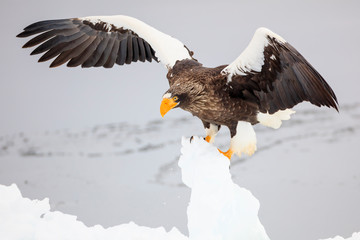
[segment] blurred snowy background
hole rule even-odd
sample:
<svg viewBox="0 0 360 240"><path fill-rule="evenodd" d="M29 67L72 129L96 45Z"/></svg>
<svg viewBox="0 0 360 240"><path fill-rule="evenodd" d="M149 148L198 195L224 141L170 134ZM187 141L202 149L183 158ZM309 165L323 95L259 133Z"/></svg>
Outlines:
<svg viewBox="0 0 360 240"><path fill-rule="evenodd" d="M101 2L79 0L47 1L43 0L25 1L1 0L0 5L2 20L0 71L0 184L16 183L25 197L38 198L50 197L52 209L76 215L87 225L99 224L110 226L131 221L150 227L164 226L168 231L174 226L186 233L186 209L189 198L189 189L182 184L177 161L180 154L181 136L203 135L202 123L182 110L171 111L163 120L158 112L162 95L168 88L165 68L160 64L140 63L122 67L116 66L112 69L48 68L49 63L37 64L38 57L29 57L30 49L20 49L26 40L14 38L27 25L40 20L85 16L125 14L138 18L185 43L205 66L215 66L233 61L248 44L256 28L264 25L279 34L299 50L330 84L337 95L340 105L340 114L333 110L317 108L305 103L295 108L297 113L277 131L257 126L258 152L251 158L233 159L231 170L235 182L251 191L261 201L260 218L271 239L318 239L336 235L347 236L360 229L360 97L358 93L359 84L360 1L222 1L210 3L206 1L119 1L105 0ZM223 128L215 144L226 149L229 139L228 131Z"/></svg>

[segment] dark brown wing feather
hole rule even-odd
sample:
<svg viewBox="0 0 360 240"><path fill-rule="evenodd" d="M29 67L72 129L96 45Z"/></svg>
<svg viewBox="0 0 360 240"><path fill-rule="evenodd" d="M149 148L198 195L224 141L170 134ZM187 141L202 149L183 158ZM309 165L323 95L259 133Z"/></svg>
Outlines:
<svg viewBox="0 0 360 240"><path fill-rule="evenodd" d="M147 42L132 31L114 27L113 25L110 30L105 22L100 22L95 24L88 21L75 18L70 19L50 20L38 22L30 25L24 29L24 31L16 36L22 38L36 35L23 46L24 48L33 47L39 45L30 55L45 53L40 57L39 62L46 61L55 58L49 67L54 67L59 66L67 62L67 67L75 67L80 65L83 67L97 67L102 66L106 68L111 68L115 63L120 65L127 64L138 61L158 61L155 56L155 52Z"/></svg>
<svg viewBox="0 0 360 240"><path fill-rule="evenodd" d="M323 78L297 50L288 43L281 43L273 38L269 37L269 43L264 50L264 63L260 72L249 72L245 75L233 75L231 80L228 84L231 97L238 97L250 101L258 103L260 112L271 114L279 110L283 110L290 108L303 101L308 101L317 106L323 106L332 107L338 110L337 103L337 99L334 92L328 84Z"/></svg>

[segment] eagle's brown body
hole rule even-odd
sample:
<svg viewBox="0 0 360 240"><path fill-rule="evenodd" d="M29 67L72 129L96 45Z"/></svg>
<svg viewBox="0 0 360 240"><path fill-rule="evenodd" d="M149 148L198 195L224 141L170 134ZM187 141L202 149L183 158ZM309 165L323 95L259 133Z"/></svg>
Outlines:
<svg viewBox="0 0 360 240"><path fill-rule="evenodd" d="M226 77L220 73L227 65L211 68L206 68L201 64L194 60L183 60L177 62L172 69L169 70L167 77L169 81L170 87L169 91L184 96L179 107L191 113L203 121L205 128L210 123L221 126L222 125L229 127L232 136L235 132L238 121L245 121L254 124L258 123L256 116L257 112L259 112L259 108L257 104L253 102L244 100L238 97L231 97L229 94L229 88Z"/></svg>

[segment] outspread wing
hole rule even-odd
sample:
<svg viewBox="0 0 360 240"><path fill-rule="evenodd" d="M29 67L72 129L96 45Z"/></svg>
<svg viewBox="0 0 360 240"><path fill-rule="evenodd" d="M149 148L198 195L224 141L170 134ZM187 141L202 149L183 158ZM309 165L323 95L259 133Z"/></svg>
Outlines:
<svg viewBox="0 0 360 240"><path fill-rule="evenodd" d="M236 60L222 70L222 74L227 76L227 83L231 96L257 102L260 108L260 112L273 114L279 110L284 110L290 108L303 101L308 101L317 106L323 106L332 107L338 110L337 105L337 99L333 91L323 78L306 60L298 51L278 35L265 28L259 28L255 33L253 38L248 46Z"/></svg>
<svg viewBox="0 0 360 240"><path fill-rule="evenodd" d="M147 61L151 62L153 59L162 63L168 68L172 68L177 60L192 59L192 53L178 40L168 35L161 32L139 20L128 16L116 15L118 16L100 16L55 20L41 21L30 25L24 29L25 30L16 37L25 37L36 35L22 47L26 48L39 45L30 55L44 53L38 62L42 62L56 57L49 67L55 67L68 62L66 66L73 67L81 65L83 67L97 67L102 66L110 69L115 63L120 65L127 64L138 61Z"/></svg>

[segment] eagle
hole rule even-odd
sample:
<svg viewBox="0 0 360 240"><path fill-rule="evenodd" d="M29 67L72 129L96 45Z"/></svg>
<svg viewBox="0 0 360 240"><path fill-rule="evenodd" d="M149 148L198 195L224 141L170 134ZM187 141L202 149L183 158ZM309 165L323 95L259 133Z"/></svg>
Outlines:
<svg viewBox="0 0 360 240"><path fill-rule="evenodd" d="M239 156L244 153L251 156L256 150L256 135L252 125L259 124L276 129L280 127L283 120L288 120L294 112L292 108L300 102L307 101L319 107L323 106L332 107L338 111L338 102L335 94L327 82L295 48L279 35L264 27L258 28L245 50L231 63L213 68L205 67L193 56L193 52L180 41L135 18L122 15L114 16L96 16L40 21L27 26L17 37L23 38L33 36L22 48L37 46L30 55L42 54L38 62L42 62L55 58L49 67L56 67L65 63L69 67L99 67L112 68L115 64L122 65L138 61L161 62L167 69L167 77L170 87L163 95L160 107L160 112L163 117L171 109L180 108L191 113L202 121L206 135L205 140L211 144L222 125L228 127L231 135L230 146L227 151L218 150L230 159L235 154Z"/></svg>

